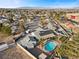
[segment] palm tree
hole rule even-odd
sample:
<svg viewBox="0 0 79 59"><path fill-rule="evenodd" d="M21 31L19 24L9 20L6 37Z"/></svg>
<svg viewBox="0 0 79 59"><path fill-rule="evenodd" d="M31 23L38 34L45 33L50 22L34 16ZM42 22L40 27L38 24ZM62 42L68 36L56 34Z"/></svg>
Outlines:
<svg viewBox="0 0 79 59"><path fill-rule="evenodd" d="M77 34L75 34L72 39L72 41L69 41L69 38L64 37L60 38L60 40L64 40L63 41L60 47L56 48L55 52L56 52L62 56L68 56L69 58L74 57L79 57L79 33ZM64 41L65 39L65 43Z"/></svg>
<svg viewBox="0 0 79 59"><path fill-rule="evenodd" d="M43 39L41 38L39 42L39 43L42 47L44 44L45 39Z"/></svg>

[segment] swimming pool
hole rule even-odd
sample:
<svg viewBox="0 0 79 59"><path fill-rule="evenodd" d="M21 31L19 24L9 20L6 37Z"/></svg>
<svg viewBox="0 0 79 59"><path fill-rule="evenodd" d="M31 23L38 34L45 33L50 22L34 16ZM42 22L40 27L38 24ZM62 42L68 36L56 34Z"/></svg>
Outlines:
<svg viewBox="0 0 79 59"><path fill-rule="evenodd" d="M57 44L55 41L47 41L44 46L44 49L49 52L54 50L56 48Z"/></svg>

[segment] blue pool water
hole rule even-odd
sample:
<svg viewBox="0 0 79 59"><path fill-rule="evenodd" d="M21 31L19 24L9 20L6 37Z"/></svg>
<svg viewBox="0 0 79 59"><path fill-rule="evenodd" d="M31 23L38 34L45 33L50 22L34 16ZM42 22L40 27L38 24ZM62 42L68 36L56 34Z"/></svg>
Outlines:
<svg viewBox="0 0 79 59"><path fill-rule="evenodd" d="M44 49L48 51L48 52L53 51L56 47L57 46L56 42L53 42L49 41L51 42L46 42L46 45L45 43Z"/></svg>

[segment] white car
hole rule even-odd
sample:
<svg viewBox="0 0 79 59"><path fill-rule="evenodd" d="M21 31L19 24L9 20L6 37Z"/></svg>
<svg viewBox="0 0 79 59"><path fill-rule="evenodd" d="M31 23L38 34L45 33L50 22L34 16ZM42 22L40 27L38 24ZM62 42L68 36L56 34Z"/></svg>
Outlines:
<svg viewBox="0 0 79 59"><path fill-rule="evenodd" d="M24 31L28 34L30 31L31 30L28 30Z"/></svg>

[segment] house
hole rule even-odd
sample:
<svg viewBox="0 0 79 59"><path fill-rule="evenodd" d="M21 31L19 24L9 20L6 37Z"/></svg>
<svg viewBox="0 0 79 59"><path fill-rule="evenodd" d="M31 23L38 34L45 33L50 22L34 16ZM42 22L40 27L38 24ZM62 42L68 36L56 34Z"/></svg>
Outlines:
<svg viewBox="0 0 79 59"><path fill-rule="evenodd" d="M6 19L6 17L0 16L0 19Z"/></svg>
<svg viewBox="0 0 79 59"><path fill-rule="evenodd" d="M67 22L66 24L67 28L71 29L75 29L75 27L71 22Z"/></svg>
<svg viewBox="0 0 79 59"><path fill-rule="evenodd" d="M33 48L37 45L38 41L39 40L35 37L34 33L29 33L31 34L28 34L21 40L22 39L18 40L18 43L22 45L23 47L27 47L29 50L29 48Z"/></svg>
<svg viewBox="0 0 79 59"><path fill-rule="evenodd" d="M79 22L79 13L67 13L66 15L68 19L70 19L74 21Z"/></svg>
<svg viewBox="0 0 79 59"><path fill-rule="evenodd" d="M7 18L1 16L0 19L0 26L10 26L9 21Z"/></svg>
<svg viewBox="0 0 79 59"><path fill-rule="evenodd" d="M53 31L54 30L48 29L49 28L44 29L40 27L39 27L35 29L34 33L36 38L38 38L40 41L41 38L45 39L55 36L55 35Z"/></svg>
<svg viewBox="0 0 79 59"><path fill-rule="evenodd" d="M7 18L0 16L0 23L4 23L4 22L8 21Z"/></svg>
<svg viewBox="0 0 79 59"><path fill-rule="evenodd" d="M12 34L17 32L18 31L18 27L17 26L13 26L11 27L12 33L11 31Z"/></svg>
<svg viewBox="0 0 79 59"><path fill-rule="evenodd" d="M38 24L35 22L33 23L29 23L25 24L24 28L25 26L25 29L34 29L38 28Z"/></svg>
<svg viewBox="0 0 79 59"><path fill-rule="evenodd" d="M40 31L39 36L40 34L41 38L45 38L43 39L49 38L54 36L53 31L49 29L50 30L46 30Z"/></svg>

